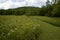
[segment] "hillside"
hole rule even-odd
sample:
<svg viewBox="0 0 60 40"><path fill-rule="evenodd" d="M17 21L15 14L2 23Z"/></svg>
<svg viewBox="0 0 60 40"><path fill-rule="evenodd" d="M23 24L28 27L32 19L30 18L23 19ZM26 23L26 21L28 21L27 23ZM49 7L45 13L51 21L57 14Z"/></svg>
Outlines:
<svg viewBox="0 0 60 40"><path fill-rule="evenodd" d="M1 9L3 10L0 10L0 15L38 15L40 10L40 8L36 7L21 7L19 8L11 9L5 10Z"/></svg>

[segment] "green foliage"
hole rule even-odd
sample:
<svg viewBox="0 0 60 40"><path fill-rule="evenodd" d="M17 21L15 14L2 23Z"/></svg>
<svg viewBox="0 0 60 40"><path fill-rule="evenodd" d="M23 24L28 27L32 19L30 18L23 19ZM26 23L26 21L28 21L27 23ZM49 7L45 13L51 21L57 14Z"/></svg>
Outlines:
<svg viewBox="0 0 60 40"><path fill-rule="evenodd" d="M4 9L0 10L0 15L21 15L34 16L43 16L56 17L60 17L60 0L52 0L52 2L51 2L48 0L47 0L46 5L45 7L44 4L41 8L35 7L22 7L14 9L2 10Z"/></svg>
<svg viewBox="0 0 60 40"><path fill-rule="evenodd" d="M58 3L54 5L52 13L52 16L59 17L60 17L60 1L58 1Z"/></svg>
<svg viewBox="0 0 60 40"><path fill-rule="evenodd" d="M35 15L39 15L40 9L41 8L31 7L23 7L19 8L13 9L4 10L0 10L0 15L31 15L29 16Z"/></svg>
<svg viewBox="0 0 60 40"><path fill-rule="evenodd" d="M52 16L54 16L59 17L60 15L60 5L56 5L58 6L55 6L52 12Z"/></svg>

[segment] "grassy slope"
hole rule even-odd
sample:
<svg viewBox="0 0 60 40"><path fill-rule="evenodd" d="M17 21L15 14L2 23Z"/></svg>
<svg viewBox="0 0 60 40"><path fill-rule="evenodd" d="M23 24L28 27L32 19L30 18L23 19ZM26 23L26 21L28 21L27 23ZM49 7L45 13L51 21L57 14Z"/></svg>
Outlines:
<svg viewBox="0 0 60 40"><path fill-rule="evenodd" d="M0 40L60 40L60 28L58 27L47 23L37 19L34 17L20 16L0 16Z"/></svg>

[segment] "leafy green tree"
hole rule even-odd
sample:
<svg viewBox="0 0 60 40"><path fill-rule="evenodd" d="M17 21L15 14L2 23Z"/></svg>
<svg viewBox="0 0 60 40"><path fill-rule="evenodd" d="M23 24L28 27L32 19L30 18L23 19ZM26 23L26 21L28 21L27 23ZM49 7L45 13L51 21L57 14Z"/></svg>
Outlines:
<svg viewBox="0 0 60 40"><path fill-rule="evenodd" d="M57 4L53 7L52 16L60 17L60 0L59 0Z"/></svg>
<svg viewBox="0 0 60 40"><path fill-rule="evenodd" d="M46 11L45 16L51 16L52 15L51 12L53 9L52 10L52 5L50 1L48 0L47 0L46 5Z"/></svg>

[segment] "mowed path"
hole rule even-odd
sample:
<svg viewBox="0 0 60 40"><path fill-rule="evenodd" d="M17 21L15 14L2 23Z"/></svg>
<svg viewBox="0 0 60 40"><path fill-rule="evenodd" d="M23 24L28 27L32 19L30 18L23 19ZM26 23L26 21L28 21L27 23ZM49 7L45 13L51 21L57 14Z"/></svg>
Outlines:
<svg viewBox="0 0 60 40"><path fill-rule="evenodd" d="M23 39L26 40L24 39L25 36L24 35L25 35L24 32L28 30L29 32L25 34L27 35L29 33L30 34L32 35L30 32L31 31L33 30L33 32L36 27L39 27L40 30L41 32L38 38L39 40L60 40L60 27L57 27L57 26L51 25L52 24L47 23L32 17L27 17L27 16L0 16L0 38L3 38L8 40L6 37L7 36L10 37L9 35L11 35L11 37L12 37L12 34L13 36L15 35L13 33L15 33L15 34L17 33L18 35L20 35L21 38L21 40ZM12 38L12 40L17 40L17 39L14 39ZM14 38L17 38L17 37L14 37ZM20 32L20 34L19 33ZM3 36L5 36L3 37ZM37 29L38 30L38 29ZM5 35L4 34L5 34ZM23 36L24 36L24 37ZM31 36L30 36L31 37ZM23 38L22 37L23 37Z"/></svg>
<svg viewBox="0 0 60 40"><path fill-rule="evenodd" d="M50 24L46 22L44 22L35 18L36 17L30 17L33 21L40 24L40 28L42 31L41 36L40 34L41 40L60 40L60 27Z"/></svg>

